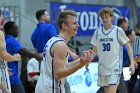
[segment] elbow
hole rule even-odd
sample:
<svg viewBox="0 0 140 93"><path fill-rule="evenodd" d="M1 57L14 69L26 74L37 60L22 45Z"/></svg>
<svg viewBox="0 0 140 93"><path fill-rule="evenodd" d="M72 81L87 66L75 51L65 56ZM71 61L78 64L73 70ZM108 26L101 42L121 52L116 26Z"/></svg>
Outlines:
<svg viewBox="0 0 140 93"><path fill-rule="evenodd" d="M59 75L55 75L55 79L57 80L61 80L63 78Z"/></svg>

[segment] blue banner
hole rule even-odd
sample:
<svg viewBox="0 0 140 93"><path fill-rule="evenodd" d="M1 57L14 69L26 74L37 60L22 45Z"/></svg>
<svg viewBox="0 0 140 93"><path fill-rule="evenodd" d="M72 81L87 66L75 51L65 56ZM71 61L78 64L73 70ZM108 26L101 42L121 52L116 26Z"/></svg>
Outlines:
<svg viewBox="0 0 140 93"><path fill-rule="evenodd" d="M78 21L80 26L78 30L78 34L76 35L83 36L91 36L98 27L101 26L102 22L101 24L101 19L98 15L99 10L105 7L107 7L102 5L97 5L83 4L79 4L65 3L51 2L50 5L50 14L52 22L55 26L57 29L58 30L57 22L56 22L58 14L62 11L66 9L71 9L76 11L78 15ZM122 7L118 6L120 7L109 6L114 12L114 17L113 24L116 25L118 17L120 16L124 16L128 17L129 20L130 14L129 12L130 12L128 7Z"/></svg>

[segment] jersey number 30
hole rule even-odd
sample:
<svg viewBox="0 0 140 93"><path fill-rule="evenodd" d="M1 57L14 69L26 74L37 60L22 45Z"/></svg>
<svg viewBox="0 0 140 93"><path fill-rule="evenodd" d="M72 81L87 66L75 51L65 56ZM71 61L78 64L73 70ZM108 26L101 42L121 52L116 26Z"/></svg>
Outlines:
<svg viewBox="0 0 140 93"><path fill-rule="evenodd" d="M102 45L103 47L103 51L110 51L110 43L104 43Z"/></svg>

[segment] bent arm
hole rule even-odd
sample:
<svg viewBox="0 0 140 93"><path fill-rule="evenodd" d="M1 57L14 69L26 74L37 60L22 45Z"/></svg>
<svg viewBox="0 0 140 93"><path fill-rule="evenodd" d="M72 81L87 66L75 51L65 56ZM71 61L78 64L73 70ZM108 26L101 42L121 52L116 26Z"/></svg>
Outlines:
<svg viewBox="0 0 140 93"><path fill-rule="evenodd" d="M55 77L58 81L59 80L68 76L80 69L82 67L90 62L91 62L92 58L92 54L91 52L93 51L89 50L83 53L83 55L78 59L69 63L67 63L66 56L68 52L68 50L69 50L67 46L64 42L60 41L58 42L54 45L52 49L52 53L54 56L54 71Z"/></svg>
<svg viewBox="0 0 140 93"><path fill-rule="evenodd" d="M55 77L58 81L59 80L66 77L70 75L76 71L84 65L82 65L80 64L79 59L75 60L77 61L71 62L76 65L66 66L65 66L67 63L66 57L69 49L68 48L65 43L60 41L61 42L57 42L54 46L52 50L52 51L54 55L54 71Z"/></svg>
<svg viewBox="0 0 140 93"><path fill-rule="evenodd" d="M17 60L15 57L10 55L6 50L6 45L4 35L2 31L0 31L0 57L4 60L9 61L13 61Z"/></svg>
<svg viewBox="0 0 140 93"><path fill-rule="evenodd" d="M39 54L33 53L29 51L25 48L23 48L18 52L22 55L30 58L34 58L40 62L42 58Z"/></svg>

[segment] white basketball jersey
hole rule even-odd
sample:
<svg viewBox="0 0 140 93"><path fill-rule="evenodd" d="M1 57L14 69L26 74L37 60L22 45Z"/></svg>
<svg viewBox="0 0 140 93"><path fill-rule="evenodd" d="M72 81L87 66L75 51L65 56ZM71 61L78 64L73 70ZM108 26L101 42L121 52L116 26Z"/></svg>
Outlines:
<svg viewBox="0 0 140 93"><path fill-rule="evenodd" d="M62 37L56 36L55 36L49 40L45 46L43 56L43 60L41 64L41 68L40 75L37 82L35 93L65 93L64 84L65 79L64 81L64 79L60 80L55 80L54 73L54 68L53 63L54 65L53 61L54 63L53 59L53 55L51 54L51 50L54 44L59 41L64 41L65 43L65 41ZM68 61L67 62L68 58L66 56L66 65Z"/></svg>
<svg viewBox="0 0 140 93"><path fill-rule="evenodd" d="M103 27L98 29L95 33L92 38L91 44L95 45L97 48L97 53L99 58L98 73L101 75L107 75L115 73L116 74L121 74L122 72L123 54L122 56L123 51L122 48L122 44L124 44L129 40L124 33L123 30L116 26L112 26L111 29L107 30L106 31Z"/></svg>
<svg viewBox="0 0 140 93"><path fill-rule="evenodd" d="M0 83L4 83L2 84L5 85L7 89L11 92L11 88L9 76L8 71L7 62L3 62L0 58ZM1 89L0 88L0 93L3 93Z"/></svg>

